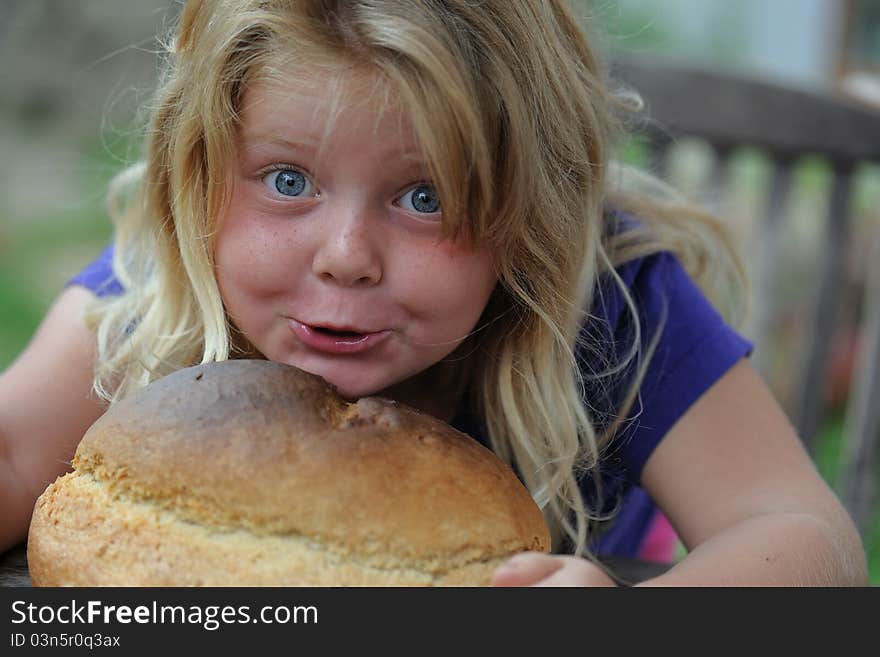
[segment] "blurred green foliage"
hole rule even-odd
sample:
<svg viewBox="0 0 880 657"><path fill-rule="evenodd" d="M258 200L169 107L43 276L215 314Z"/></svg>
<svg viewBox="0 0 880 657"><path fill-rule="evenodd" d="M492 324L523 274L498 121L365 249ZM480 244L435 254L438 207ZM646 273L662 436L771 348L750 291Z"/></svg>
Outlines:
<svg viewBox="0 0 880 657"><path fill-rule="evenodd" d="M78 149L80 165L63 175L73 176L81 193L60 211L49 216L28 213L26 207L20 215L0 226L0 370L5 369L25 347L53 299L63 288L65 282L100 252L112 237L112 226L104 207L106 187L113 175L124 167L131 149L128 138L117 138L109 142L94 134L84 139Z"/></svg>
<svg viewBox="0 0 880 657"><path fill-rule="evenodd" d="M653 56L694 59L710 65L727 65L742 62L745 53L743 44L747 42L747 29L743 7L735 2L715 2L711 8L713 19L704 32L683 39L674 21L677 14L671 13L661 0L639 2L622 2L618 0L578 0L582 15L598 40L601 48L613 53L619 52L638 53Z"/></svg>

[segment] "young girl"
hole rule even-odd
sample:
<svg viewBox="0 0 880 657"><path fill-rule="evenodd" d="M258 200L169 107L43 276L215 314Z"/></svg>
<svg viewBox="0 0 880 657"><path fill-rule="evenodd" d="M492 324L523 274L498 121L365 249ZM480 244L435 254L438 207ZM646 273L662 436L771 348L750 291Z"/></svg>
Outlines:
<svg viewBox="0 0 880 657"><path fill-rule="evenodd" d="M688 556L649 585L852 585L867 580L861 542L845 511L817 474L786 418L746 360L751 348L715 311L739 285L737 262L717 222L628 191L609 167L615 97L572 14L561 0L445 0L441 2L318 0L190 0L184 8L152 119L145 165L125 174L133 189L117 219L115 244L60 295L30 345L0 381L0 497L6 506L0 542L4 547L24 539L35 498L66 466L86 428L112 403L177 368L232 358L268 358L320 375L347 397L389 396L448 422L487 444L514 467L542 509L555 537L555 555L523 554L510 559L493 576L495 585L611 585L593 555L636 555L658 505L688 550Z"/></svg>

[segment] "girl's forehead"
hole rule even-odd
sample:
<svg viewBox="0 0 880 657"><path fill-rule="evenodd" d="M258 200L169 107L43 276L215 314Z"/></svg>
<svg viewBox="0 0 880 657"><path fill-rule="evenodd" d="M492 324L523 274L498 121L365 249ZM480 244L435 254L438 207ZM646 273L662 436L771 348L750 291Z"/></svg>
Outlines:
<svg viewBox="0 0 880 657"><path fill-rule="evenodd" d="M319 72L298 72L289 76L278 73L260 77L249 84L244 93L241 114L242 136L246 139L251 136L284 136L294 133L311 141L323 141L334 135L343 137L350 133L360 135L374 134L379 137L396 141L407 150L417 150L412 124L397 95L379 76L361 71L336 71L330 74L323 70Z"/></svg>

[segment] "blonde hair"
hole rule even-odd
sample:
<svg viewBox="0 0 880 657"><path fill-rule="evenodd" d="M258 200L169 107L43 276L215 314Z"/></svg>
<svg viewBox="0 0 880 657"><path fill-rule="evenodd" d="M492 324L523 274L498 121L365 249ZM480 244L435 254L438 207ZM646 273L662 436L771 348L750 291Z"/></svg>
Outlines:
<svg viewBox="0 0 880 657"><path fill-rule="evenodd" d="M600 345L578 342L599 277L627 260L665 250L673 250L707 291L743 272L719 221L697 214L674 199L659 200L654 191L636 192L631 182L612 174L610 149L616 134L615 110L622 107L570 9L560 0L450 0L420 3L397 0L190 0L183 10L151 124L145 165L127 175L139 182L124 208L118 206L114 269L127 293L98 303L91 314L99 338L96 390L111 402L178 368L234 357L238 336L228 320L213 272L215 222L226 199L225 172L233 157L243 90L258 76L272 76L290 53L360 66L387 84L407 110L442 200L444 236L488 245L497 260L499 283L477 327L452 355L465 354L458 378L470 407L484 419L493 451L515 466L549 522L558 546L566 538L576 554L587 554L591 522L600 518L601 496L593 508L586 508L578 480L589 473L597 481L601 452L635 401L653 342L638 336L624 360L590 376L608 386L630 361L638 363L637 372L612 425L600 431L585 397L586 384L574 353L578 347L600 354ZM638 213L639 229L609 234L603 214L609 204ZM638 310L622 282L616 279L631 314Z"/></svg>

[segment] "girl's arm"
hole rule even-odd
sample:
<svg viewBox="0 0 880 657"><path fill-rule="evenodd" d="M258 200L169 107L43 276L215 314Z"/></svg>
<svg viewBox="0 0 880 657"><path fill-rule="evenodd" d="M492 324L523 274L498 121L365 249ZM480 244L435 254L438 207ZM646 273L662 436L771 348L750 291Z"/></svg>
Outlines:
<svg viewBox="0 0 880 657"><path fill-rule="evenodd" d="M747 361L743 360L731 369L704 394L670 430L647 461L642 476L642 484L670 520L690 553L663 576L642 583L646 586L707 585L732 586L764 585L773 586L864 585L868 582L863 545L851 519L817 471L781 408ZM500 567L493 582L497 585L611 585L610 578L586 560L526 553Z"/></svg>
<svg viewBox="0 0 880 657"><path fill-rule="evenodd" d="M25 538L36 499L55 478L69 470L69 463L82 436L90 425L102 414L105 407L91 393L94 346L94 337L82 320L83 308L92 295L84 288L74 286L67 289L56 300L26 349L11 366L0 375L0 519L0 550L4 550Z"/></svg>
<svg viewBox="0 0 880 657"><path fill-rule="evenodd" d="M671 430L646 463L641 483L670 519L690 554L665 575L645 584L668 585L702 583L724 585L864 585L867 581L865 557L860 537L850 517L818 472L781 408L747 361L741 361L714 385Z"/></svg>

